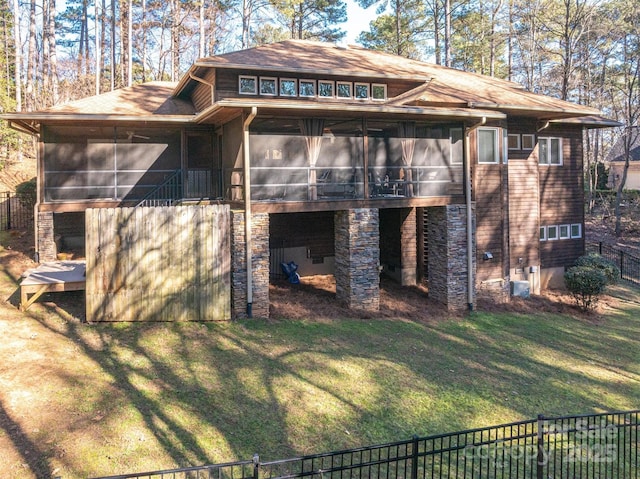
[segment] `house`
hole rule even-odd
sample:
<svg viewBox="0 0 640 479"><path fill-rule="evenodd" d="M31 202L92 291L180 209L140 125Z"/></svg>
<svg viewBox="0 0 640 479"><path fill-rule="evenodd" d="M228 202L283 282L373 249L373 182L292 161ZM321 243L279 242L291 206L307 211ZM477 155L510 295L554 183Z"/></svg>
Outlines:
<svg viewBox="0 0 640 479"><path fill-rule="evenodd" d="M354 308L378 309L380 272L408 286L426 278L431 296L452 309L472 307L479 295L507 301L514 285L537 291L561 281L564 270L584 253L583 178L583 129L616 126L595 109L528 92L514 83L355 47L307 41L291 40L198 60L177 83L150 82L39 111L3 114L13 127L38 137L37 251L41 261L55 258L56 248L83 248L83 216L86 208L182 203L193 199L227 204L241 217L246 217L244 236L232 230L234 244L240 249L249 239L268 246L266 261L255 261L255 254L246 254L250 279L263 280L237 283L236 297L253 294L253 315L268 315L268 277L278 272L280 262L296 261L300 274L334 273L338 297ZM245 314L236 304L235 316Z"/></svg>
<svg viewBox="0 0 640 479"><path fill-rule="evenodd" d="M623 176L626 158L625 149L625 142L630 141L629 147L629 165L624 188L632 190L640 190L640 127L636 126L627 129L623 135L618 139L608 154L605 160L609 167L608 186L612 188L617 189Z"/></svg>

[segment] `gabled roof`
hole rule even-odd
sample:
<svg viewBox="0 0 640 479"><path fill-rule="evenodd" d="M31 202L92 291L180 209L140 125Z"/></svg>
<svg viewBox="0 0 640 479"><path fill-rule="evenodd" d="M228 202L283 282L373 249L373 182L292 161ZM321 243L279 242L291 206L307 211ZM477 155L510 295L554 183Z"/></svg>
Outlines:
<svg viewBox="0 0 640 479"><path fill-rule="evenodd" d="M356 46L343 47L331 43L303 40L289 40L198 60L191 69L191 74L205 68L226 69L239 69L247 71L279 71L291 73L377 78L381 81L395 79L410 80L424 83L399 97L389 99L387 104L397 106L446 106L497 110L516 115L531 116L547 120L600 114L600 110L529 92L517 83L371 50ZM177 96L192 80L186 74L175 89Z"/></svg>
<svg viewBox="0 0 640 479"><path fill-rule="evenodd" d="M630 161L640 161L640 126L636 126L629 128L620 136L607 155L604 161L613 162L620 162L625 161L625 142L628 141L628 135L631 135L630 142L631 140L630 149Z"/></svg>

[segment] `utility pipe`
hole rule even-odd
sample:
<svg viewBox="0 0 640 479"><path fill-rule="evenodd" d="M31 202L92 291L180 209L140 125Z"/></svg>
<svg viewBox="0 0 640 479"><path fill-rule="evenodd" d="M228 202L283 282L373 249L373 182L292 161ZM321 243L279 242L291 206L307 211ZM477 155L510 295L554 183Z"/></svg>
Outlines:
<svg viewBox="0 0 640 479"><path fill-rule="evenodd" d="M247 281L247 301L246 312L248 317L252 318L253 287L252 283L252 238L251 231L252 227L251 216L251 191L250 170L249 127L251 123L257 115L257 107L251 107L251 112L245 119L243 123L243 158L244 180L245 219L245 247L246 259Z"/></svg>
<svg viewBox="0 0 640 479"><path fill-rule="evenodd" d="M467 298L469 311L473 311L474 292L473 256L473 226L471 192L471 171L470 138L470 134L478 128L486 124L486 117L482 117L481 121L465 129L465 190L466 212L467 234L467 266L468 272L467 276L468 284L468 293Z"/></svg>

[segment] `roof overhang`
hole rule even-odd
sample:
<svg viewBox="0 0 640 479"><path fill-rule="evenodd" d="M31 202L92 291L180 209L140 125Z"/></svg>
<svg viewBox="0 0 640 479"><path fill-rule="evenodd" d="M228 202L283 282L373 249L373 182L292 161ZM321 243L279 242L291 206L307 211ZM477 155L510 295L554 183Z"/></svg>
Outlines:
<svg viewBox="0 0 640 479"><path fill-rule="evenodd" d="M531 117L540 120L549 121L564 120L579 117L585 117L590 115L595 118L597 110L588 107L582 108L578 105L574 108L560 107L556 106L552 107L540 106L503 104L497 103L473 102L468 102L468 108L479 108L485 110L498 110L510 116L518 116Z"/></svg>
<svg viewBox="0 0 640 479"><path fill-rule="evenodd" d="M612 128L625 126L623 123L597 115L590 115L588 116L576 117L559 120L552 120L551 123L569 124L576 125L580 125L586 128Z"/></svg>
<svg viewBox="0 0 640 479"><path fill-rule="evenodd" d="M194 116L182 115L157 115L151 116L117 115L83 114L71 113L18 112L14 113L0 114L0 118L8 121L10 127L18 131L32 135L38 135L40 130L40 126L43 122L50 123L68 123L99 122L107 124L132 123L159 124L183 124L192 122Z"/></svg>
<svg viewBox="0 0 640 479"><path fill-rule="evenodd" d="M361 116L377 116L394 117L419 120L432 119L456 121L487 119L485 120L500 120L505 119L506 115L500 112L488 110L457 108L429 107L376 105L368 104L354 104L286 101L250 99L227 99L218 102L198 114L194 119L195 123L215 122L218 117L228 118L230 114L237 113L256 106L261 114L315 115L319 116L328 114L340 116L356 115Z"/></svg>

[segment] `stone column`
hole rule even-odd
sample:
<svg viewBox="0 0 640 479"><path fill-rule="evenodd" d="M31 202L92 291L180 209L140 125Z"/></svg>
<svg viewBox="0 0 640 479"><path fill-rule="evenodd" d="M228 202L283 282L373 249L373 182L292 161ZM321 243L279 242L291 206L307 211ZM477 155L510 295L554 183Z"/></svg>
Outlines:
<svg viewBox="0 0 640 479"><path fill-rule="evenodd" d="M404 286L412 286L416 285L417 279L417 229L416 208L409 208L411 209L402 210L400 238L401 244L401 284Z"/></svg>
<svg viewBox="0 0 640 479"><path fill-rule="evenodd" d="M252 227L251 231L252 241L252 287L253 294L252 303L252 316L256 318L269 318L269 215L265 213L253 213L252 218ZM232 292L232 316L238 319L247 318L247 277L245 227L245 215L243 210L232 210L231 244L232 268L231 274Z"/></svg>
<svg viewBox="0 0 640 479"><path fill-rule="evenodd" d="M450 205L446 206L429 208L427 219L428 252L429 264L428 270L429 290L429 297L447 306L448 310L462 310L468 307L467 243L466 212L465 205ZM475 252L475 234L474 232L473 248ZM475 272L475 253L473 267Z"/></svg>
<svg viewBox="0 0 640 479"><path fill-rule="evenodd" d="M335 267L336 289L337 298L346 303L349 308L371 311L379 311L379 213L377 209L369 209L364 208L335 212Z"/></svg>
<svg viewBox="0 0 640 479"><path fill-rule="evenodd" d="M37 212L37 226L36 237L38 262L48 262L57 260L57 250L55 242L54 221L54 217L53 212Z"/></svg>

